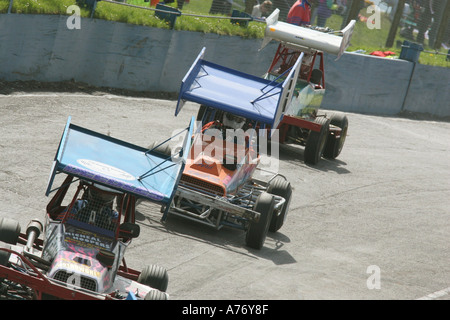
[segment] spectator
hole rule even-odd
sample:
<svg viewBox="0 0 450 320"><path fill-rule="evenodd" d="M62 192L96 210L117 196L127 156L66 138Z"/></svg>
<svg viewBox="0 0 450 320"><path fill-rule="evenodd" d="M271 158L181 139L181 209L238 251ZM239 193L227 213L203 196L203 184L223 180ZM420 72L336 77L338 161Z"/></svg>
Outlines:
<svg viewBox="0 0 450 320"><path fill-rule="evenodd" d="M347 0L336 0L336 5L338 6L337 13L342 16L346 16L345 15L347 12Z"/></svg>
<svg viewBox="0 0 450 320"><path fill-rule="evenodd" d="M331 9L333 5L333 0L319 0L319 2L317 10L317 25L320 27L325 27L326 21L331 15L332 13Z"/></svg>
<svg viewBox="0 0 450 320"><path fill-rule="evenodd" d="M436 0L430 0L431 21L429 36L429 47L434 48L438 29L439 29L439 24L441 21L441 19L439 19L439 11L443 9L440 6L444 4Z"/></svg>
<svg viewBox="0 0 450 320"><path fill-rule="evenodd" d="M450 19L447 23L447 25L444 38L444 43L440 44L446 49L448 49L447 58L446 56L446 61L450 61Z"/></svg>
<svg viewBox="0 0 450 320"><path fill-rule="evenodd" d="M421 7L422 12L419 19L418 24L418 32L416 40L418 43L423 44L425 38L425 34L428 30L431 23L432 17L432 5L431 0L423 0L421 4L422 9Z"/></svg>
<svg viewBox="0 0 450 320"><path fill-rule="evenodd" d="M301 26L311 25L311 5L308 0L297 0L292 6L289 11L287 19L287 22L293 24Z"/></svg>
<svg viewBox="0 0 450 320"><path fill-rule="evenodd" d="M311 5L311 19L310 24L313 25L316 20L317 16L317 11L319 0L309 0L309 1Z"/></svg>
<svg viewBox="0 0 450 320"><path fill-rule="evenodd" d="M177 8L180 10L182 10L185 3L189 3L189 0L177 0Z"/></svg>
<svg viewBox="0 0 450 320"><path fill-rule="evenodd" d="M414 41L413 31L414 31L418 17L418 12L420 8L415 0L411 0L406 2L405 5L403 12L403 17L402 28L400 31L400 35L405 38L409 40Z"/></svg>
<svg viewBox="0 0 450 320"><path fill-rule="evenodd" d="M279 15L279 21L286 21L289 10L291 6L295 1L296 0L271 0L271 1L273 4L273 8L275 8L280 10Z"/></svg>
<svg viewBox="0 0 450 320"><path fill-rule="evenodd" d="M265 0L263 3L255 5L253 8L252 12L252 16L256 18L264 18L270 14L271 12L272 6L272 2L268 0Z"/></svg>

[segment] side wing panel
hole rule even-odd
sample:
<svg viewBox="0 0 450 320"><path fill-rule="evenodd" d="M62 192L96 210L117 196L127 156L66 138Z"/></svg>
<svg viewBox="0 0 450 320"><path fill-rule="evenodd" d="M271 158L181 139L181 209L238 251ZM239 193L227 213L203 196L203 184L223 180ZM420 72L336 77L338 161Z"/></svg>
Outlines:
<svg viewBox="0 0 450 320"><path fill-rule="evenodd" d="M202 59L205 49L203 49L182 81L176 113L177 115L180 110L184 101L190 101L235 114L257 122L269 125L274 129L278 125L285 110L288 100L292 98L295 80L300 69L302 56L300 57L284 82L271 81L266 79L248 74L206 61Z"/></svg>
<svg viewBox="0 0 450 320"><path fill-rule="evenodd" d="M65 173L88 181L95 182L119 191L127 192L154 202L165 204L169 202L173 195L184 168L186 155L189 151L183 152L183 157L177 160L166 158L157 153L149 152L147 149L71 124L69 118L60 142L51 171L46 196L50 193L54 178L57 173ZM183 146L189 149L194 123L193 118L187 130Z"/></svg>

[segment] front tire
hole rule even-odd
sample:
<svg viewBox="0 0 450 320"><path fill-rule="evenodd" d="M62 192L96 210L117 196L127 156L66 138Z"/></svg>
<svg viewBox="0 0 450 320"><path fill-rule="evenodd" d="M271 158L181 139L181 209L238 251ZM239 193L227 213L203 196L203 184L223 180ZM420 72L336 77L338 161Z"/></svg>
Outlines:
<svg viewBox="0 0 450 320"><path fill-rule="evenodd" d="M148 292L144 298L144 300L167 300L167 295L162 292L157 290L153 290L149 292Z"/></svg>
<svg viewBox="0 0 450 320"><path fill-rule="evenodd" d="M321 125L321 128L319 132L313 131L310 132L306 143L304 154L304 159L305 163L314 165L317 164L322 156L326 143L328 135L329 129L330 119L323 117L317 117L314 122Z"/></svg>
<svg viewBox="0 0 450 320"><path fill-rule="evenodd" d="M330 159L334 159L338 157L342 150L344 145L347 134L348 128L348 119L345 115L341 114L333 114L330 120L330 124L340 128L341 132L339 138L337 138L333 135L329 135L329 137L325 146L324 153L323 152L324 157Z"/></svg>
<svg viewBox="0 0 450 320"><path fill-rule="evenodd" d="M290 183L282 177L278 176L274 180L270 182L267 192L271 194L283 197L286 200L281 211L277 216L274 211L269 228L269 232L275 232L279 230L283 225L287 215L289 209L292 192L292 188Z"/></svg>
<svg viewBox="0 0 450 320"><path fill-rule="evenodd" d="M253 210L260 213L260 218L258 222L252 221L250 224L246 234L246 245L254 249L261 249L265 241L274 210L275 201L273 195L266 192L262 192L258 197L255 203Z"/></svg>
<svg viewBox="0 0 450 320"><path fill-rule="evenodd" d="M166 292L168 285L168 274L166 269L162 267L156 265L152 265L144 268L139 276L137 281L142 284L146 285L163 292Z"/></svg>

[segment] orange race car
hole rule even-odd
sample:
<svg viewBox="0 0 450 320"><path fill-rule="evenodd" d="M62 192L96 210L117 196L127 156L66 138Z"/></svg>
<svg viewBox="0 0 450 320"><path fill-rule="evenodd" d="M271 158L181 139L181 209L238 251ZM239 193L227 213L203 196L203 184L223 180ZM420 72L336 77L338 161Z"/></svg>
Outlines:
<svg viewBox="0 0 450 320"><path fill-rule="evenodd" d="M285 177L273 171L261 167L261 149L266 147L270 131L260 130L269 127L277 127L287 102L292 94L292 89L288 85L300 67L298 62L284 83L279 83L250 75L203 60L204 48L182 81L176 112L178 115L186 100L200 104L197 126L182 175L171 204L163 206L163 222L171 215L177 215L219 229L226 226L242 229L246 232L246 245L259 250L263 245L268 231L276 232L283 225L288 211L292 191L291 186ZM156 143L150 149L170 157L177 157L177 152L162 143ZM271 157L273 166L277 170L278 157Z"/></svg>

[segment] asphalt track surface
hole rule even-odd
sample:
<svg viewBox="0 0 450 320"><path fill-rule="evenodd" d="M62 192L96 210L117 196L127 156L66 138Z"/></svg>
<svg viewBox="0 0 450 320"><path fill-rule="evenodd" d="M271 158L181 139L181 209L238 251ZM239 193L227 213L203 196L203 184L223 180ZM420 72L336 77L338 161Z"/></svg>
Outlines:
<svg viewBox="0 0 450 320"><path fill-rule="evenodd" d="M138 207L137 218L141 228L141 236L133 241L126 255L128 267L140 270L150 264L158 264L168 269L170 279L168 291L172 299L304 300L377 299L427 299L450 300L449 236L450 232L450 123L356 114L347 114L349 121L349 134L340 157L335 161L322 160L316 167L303 163L303 148L281 145L278 171L288 177L294 188L294 195L285 225L276 233L268 235L264 246L260 251L246 248L244 231L233 229L216 230L178 218L171 218L164 224L160 222L161 214L157 206L145 202ZM174 117L176 101L110 95L99 92L84 93L20 92L0 96L0 216L17 219L24 230L29 220L36 217L43 221L48 200L45 191L53 159L68 116L72 116L72 123L142 146L167 138L175 131L186 127L191 116L197 113L197 105L188 103L178 117Z"/></svg>

